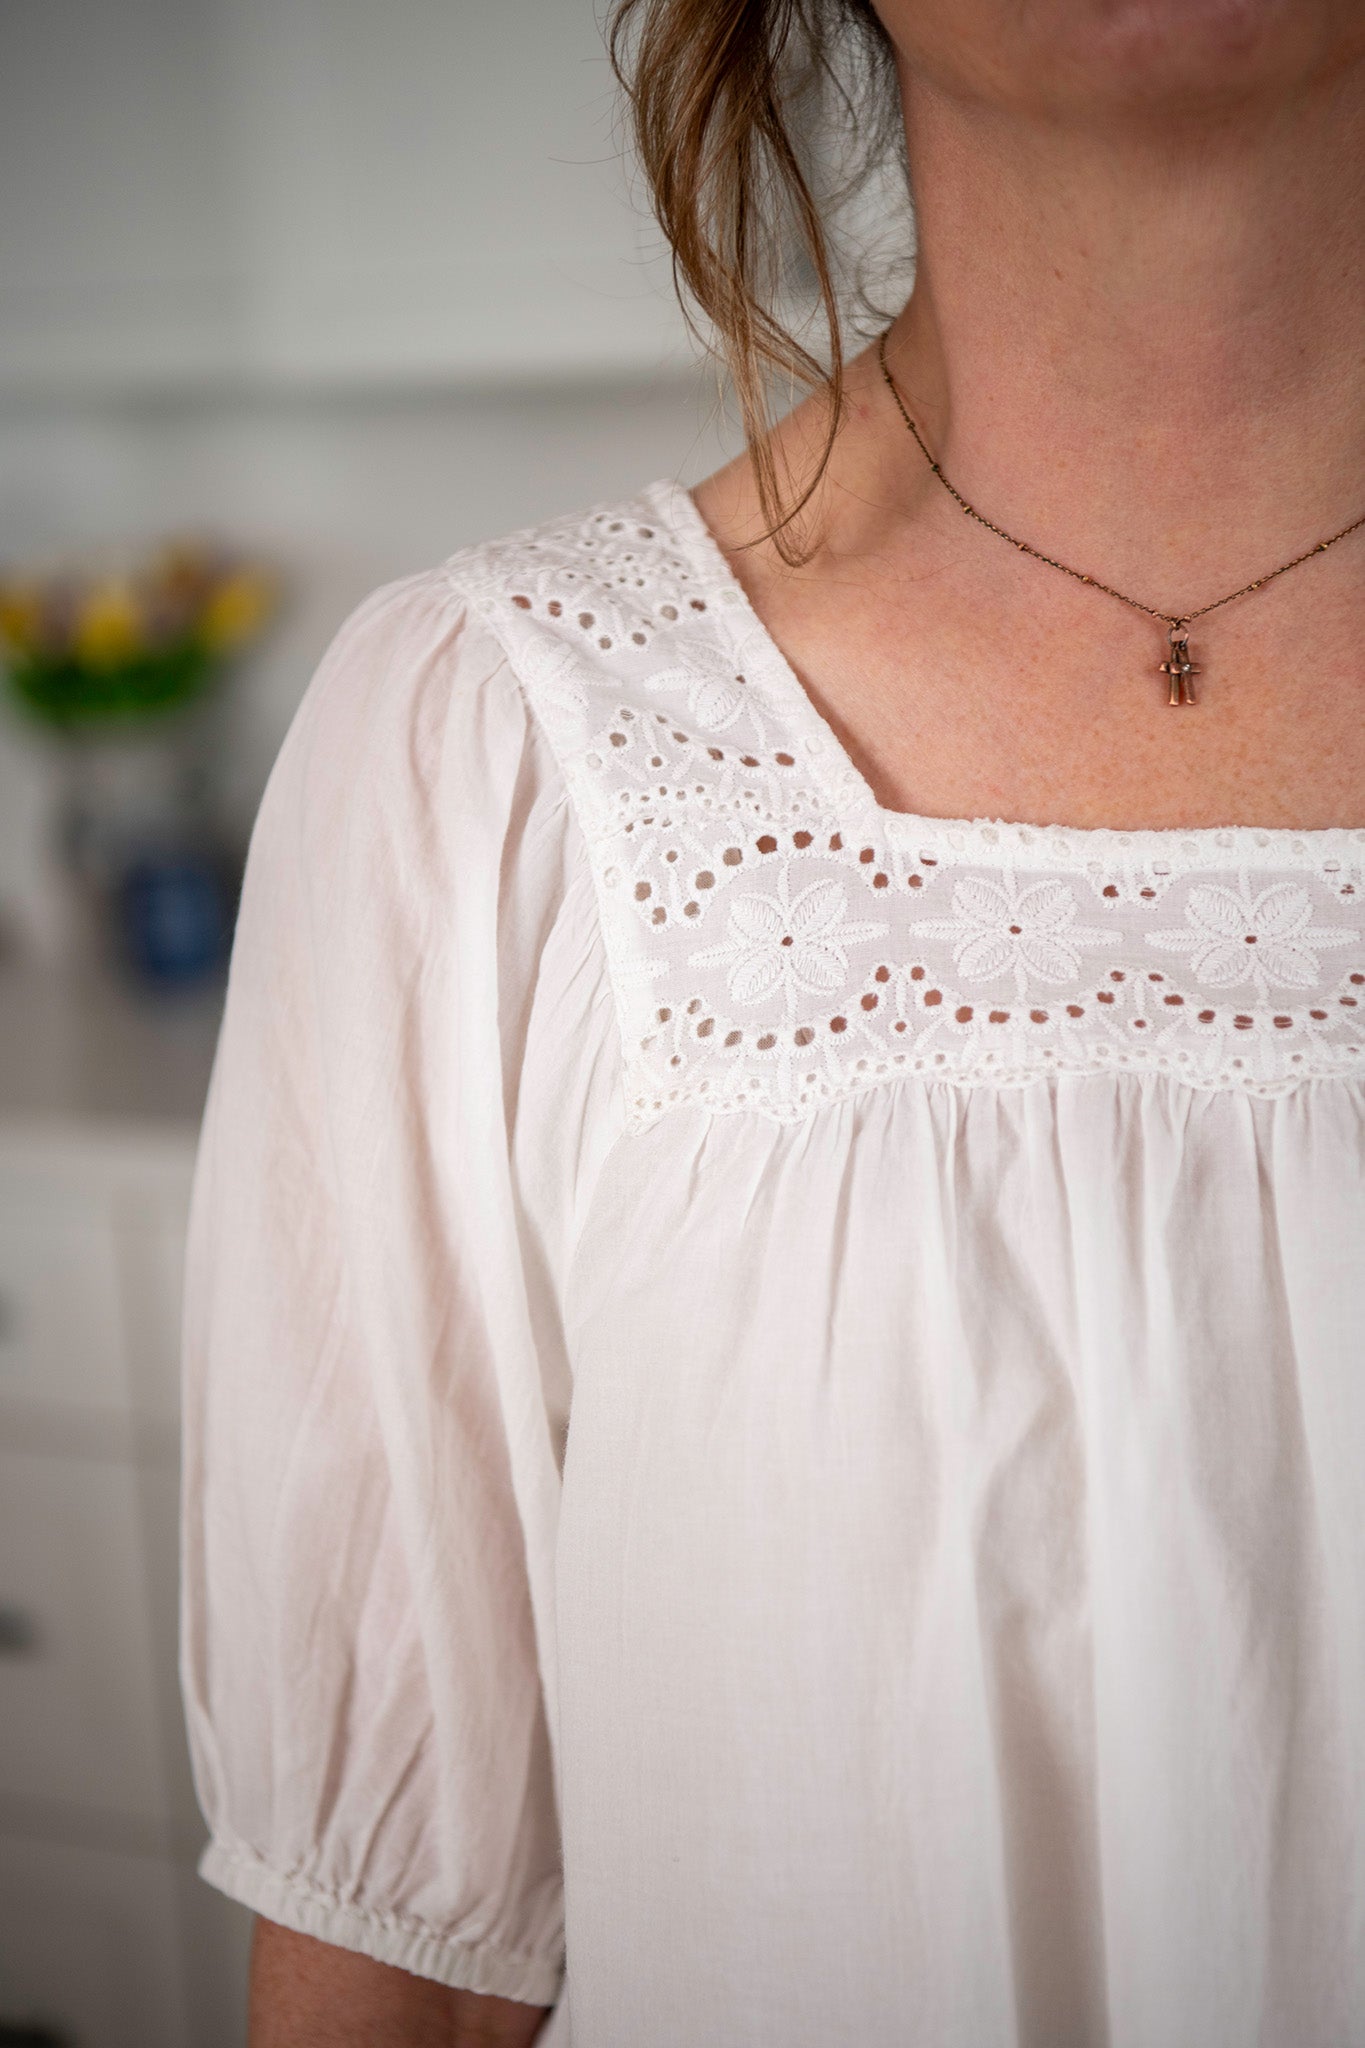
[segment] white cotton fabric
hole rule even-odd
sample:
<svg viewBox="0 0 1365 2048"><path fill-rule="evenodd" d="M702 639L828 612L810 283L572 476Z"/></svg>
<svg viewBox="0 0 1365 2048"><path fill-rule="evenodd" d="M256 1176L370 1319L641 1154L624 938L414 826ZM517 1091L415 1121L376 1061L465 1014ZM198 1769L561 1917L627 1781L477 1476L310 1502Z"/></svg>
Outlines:
<svg viewBox="0 0 1365 2048"><path fill-rule="evenodd" d="M1108 832L915 818L882 812L747 604L685 492L659 483L634 500L515 535L376 593L342 628L288 732L255 827L195 1182L185 1316L184 1687L212 1881L275 1920L446 1983L551 2004L555 2048L1342 2048L1365 2035L1365 832Z"/></svg>

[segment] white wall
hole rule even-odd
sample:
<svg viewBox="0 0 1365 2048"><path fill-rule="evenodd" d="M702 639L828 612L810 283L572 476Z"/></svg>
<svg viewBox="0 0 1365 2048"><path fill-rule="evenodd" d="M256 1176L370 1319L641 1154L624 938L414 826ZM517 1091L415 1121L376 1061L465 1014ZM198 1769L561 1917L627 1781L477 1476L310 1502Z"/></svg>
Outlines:
<svg viewBox="0 0 1365 2048"><path fill-rule="evenodd" d="M598 22L602 0L161 0L5 0L0 108L0 383L38 388L158 389L228 379L293 383L643 371L682 353L680 327L662 288L668 271L661 240L635 203L621 154L619 105Z"/></svg>
<svg viewBox="0 0 1365 2048"><path fill-rule="evenodd" d="M19 567L36 558L198 529L261 549L286 572L291 606L263 653L235 681L225 709L222 767L231 815L249 818L291 710L326 641L349 607L378 582L438 560L462 543L674 473L695 480L737 444L673 306L659 235L640 208L621 154L620 114L598 24L598 0L152 0L7 0L0 112L0 562ZM41 941L61 928L44 842L54 789L45 748L0 710L0 905Z"/></svg>

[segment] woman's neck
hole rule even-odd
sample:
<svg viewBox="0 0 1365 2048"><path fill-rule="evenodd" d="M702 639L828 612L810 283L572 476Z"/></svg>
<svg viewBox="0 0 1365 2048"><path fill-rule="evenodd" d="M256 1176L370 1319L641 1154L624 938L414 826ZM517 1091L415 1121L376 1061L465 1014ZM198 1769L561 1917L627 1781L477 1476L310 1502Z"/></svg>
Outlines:
<svg viewBox="0 0 1365 2048"><path fill-rule="evenodd" d="M916 289L887 346L893 372L950 477L999 521L1164 607L1200 606L1365 509L1365 76L1358 68L1284 106L1087 129L1048 126L944 99L914 77L903 81L922 251ZM918 453L889 418L874 454L876 499L907 502L895 482Z"/></svg>
<svg viewBox="0 0 1365 2048"><path fill-rule="evenodd" d="M888 340L891 371L947 475L989 518L1048 554L1169 613L1207 606L1365 513L1365 66L1264 113L1246 109L1092 129L1023 121L904 82L922 254L915 292ZM965 523L903 426L869 347L847 364L846 407L827 470L794 532L813 552L795 571L768 540L753 463L742 458L699 487L698 502L763 620L885 805L933 814L1134 825L1365 823L1365 530L1194 629L1199 711L1168 712L1161 624L1040 566ZM807 483L824 442L828 403L818 395L781 421L772 440L780 476Z"/></svg>

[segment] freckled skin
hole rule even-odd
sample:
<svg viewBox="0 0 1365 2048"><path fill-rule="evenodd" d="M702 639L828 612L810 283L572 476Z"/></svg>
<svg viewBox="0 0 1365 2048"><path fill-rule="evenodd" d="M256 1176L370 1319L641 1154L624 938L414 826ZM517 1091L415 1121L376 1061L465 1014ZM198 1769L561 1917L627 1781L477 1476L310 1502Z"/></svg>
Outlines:
<svg viewBox="0 0 1365 2048"><path fill-rule="evenodd" d="M920 249L913 295L887 335L897 384L945 473L986 516L1047 554L1172 616L1185 616L1271 570L1365 510L1365 0L876 0L897 61ZM961 518L893 411L872 349L853 346L835 455L802 530L811 559L793 570L767 541L752 470L744 457L698 487L697 501L762 618L884 806L910 812L1136 828L1254 823L1307 827L1365 822L1365 542L1353 540L1191 628L1198 701L1170 702L1167 627L1042 567ZM802 479L823 443L828 407L817 395L777 426L778 467Z"/></svg>
<svg viewBox="0 0 1365 2048"><path fill-rule="evenodd" d="M250 2022L250 2048L530 2048L543 2024L545 2011L513 2001L454 1990L259 1919L253 1947Z"/></svg>

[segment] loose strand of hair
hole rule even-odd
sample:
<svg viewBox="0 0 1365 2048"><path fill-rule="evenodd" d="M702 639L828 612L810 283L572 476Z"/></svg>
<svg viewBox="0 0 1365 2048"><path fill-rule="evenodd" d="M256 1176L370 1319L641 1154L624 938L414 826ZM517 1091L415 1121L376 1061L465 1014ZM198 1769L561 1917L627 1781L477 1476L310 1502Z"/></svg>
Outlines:
<svg viewBox="0 0 1365 2048"><path fill-rule="evenodd" d="M785 562L799 567L815 550L794 537L794 524L813 501L828 467L842 417L844 388L842 323L824 224L788 126L785 70L799 31L813 73L830 72L823 37L804 0L616 0L607 37L611 61L631 106L637 145L672 254L673 276L689 327L702 345L719 351L727 365L753 467L765 529L747 545L770 541ZM793 389L824 393L828 405L822 445L804 485L779 476L774 450L770 386L780 376ZM771 272L775 230L784 219L816 283L816 312L828 350L828 369L781 318L782 274Z"/></svg>

